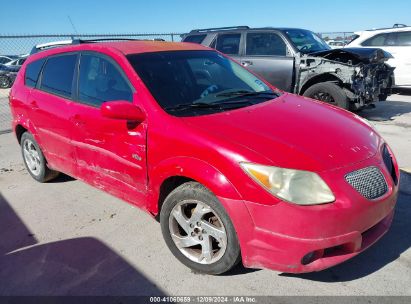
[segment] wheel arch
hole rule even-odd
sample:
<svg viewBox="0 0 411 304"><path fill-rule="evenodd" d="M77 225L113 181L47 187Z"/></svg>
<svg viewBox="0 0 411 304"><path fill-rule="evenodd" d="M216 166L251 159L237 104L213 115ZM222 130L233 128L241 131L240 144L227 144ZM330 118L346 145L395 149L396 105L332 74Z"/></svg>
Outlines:
<svg viewBox="0 0 411 304"><path fill-rule="evenodd" d="M313 85L318 83L327 82L336 82L341 86L343 85L343 81L336 74L332 73L323 73L314 76L305 81L301 87L300 91L299 92L300 95L303 95L306 90Z"/></svg>
<svg viewBox="0 0 411 304"><path fill-rule="evenodd" d="M41 148L41 141L38 136L37 133L35 126L32 124L30 120L26 119L22 119L20 116L18 120L17 118L13 123L13 129L17 139L20 144L21 137L24 132L30 132L40 146Z"/></svg>
<svg viewBox="0 0 411 304"><path fill-rule="evenodd" d="M19 144L21 143L21 138L24 133L28 131L29 130L22 125L21 124L17 124L15 128L15 134Z"/></svg>
<svg viewBox="0 0 411 304"><path fill-rule="evenodd" d="M240 195L230 181L222 173L209 163L199 159L188 157L177 157L175 158L166 160L152 170L150 181L151 194L149 200L147 208L150 213L157 217L160 211L165 198L177 187L187 182L192 181L198 182L210 190L214 195L227 198L240 199Z"/></svg>

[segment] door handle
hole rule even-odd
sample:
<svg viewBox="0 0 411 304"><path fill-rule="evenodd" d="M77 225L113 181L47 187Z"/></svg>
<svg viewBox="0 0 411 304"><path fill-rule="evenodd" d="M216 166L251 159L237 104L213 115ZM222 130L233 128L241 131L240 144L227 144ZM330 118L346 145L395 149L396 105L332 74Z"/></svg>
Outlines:
<svg viewBox="0 0 411 304"><path fill-rule="evenodd" d="M71 120L74 124L76 126L81 126L85 124L84 120L82 119L80 115L76 114L71 118Z"/></svg>
<svg viewBox="0 0 411 304"><path fill-rule="evenodd" d="M30 102L30 107L31 105L32 109L38 109L39 108L37 102L34 100Z"/></svg>
<svg viewBox="0 0 411 304"><path fill-rule="evenodd" d="M254 64L253 63L252 61L242 61L241 64L246 67L246 66L250 66Z"/></svg>

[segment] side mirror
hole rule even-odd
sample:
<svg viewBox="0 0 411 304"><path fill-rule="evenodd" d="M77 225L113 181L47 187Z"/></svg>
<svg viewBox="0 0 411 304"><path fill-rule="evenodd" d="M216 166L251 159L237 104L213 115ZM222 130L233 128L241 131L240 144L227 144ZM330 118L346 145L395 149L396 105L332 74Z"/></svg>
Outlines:
<svg viewBox="0 0 411 304"><path fill-rule="evenodd" d="M127 120L132 121L141 122L145 120L145 115L141 108L127 101L109 101L111 102L106 102L102 104L100 109L103 117L114 119Z"/></svg>

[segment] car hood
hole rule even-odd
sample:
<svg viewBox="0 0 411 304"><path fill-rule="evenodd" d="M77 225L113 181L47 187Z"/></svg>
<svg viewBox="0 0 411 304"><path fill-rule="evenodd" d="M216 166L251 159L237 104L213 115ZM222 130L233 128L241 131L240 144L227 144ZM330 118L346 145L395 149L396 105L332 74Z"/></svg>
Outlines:
<svg viewBox="0 0 411 304"><path fill-rule="evenodd" d="M321 171L346 166L374 156L379 146L379 135L359 117L349 112L320 102L296 95L286 93L277 98L257 105L215 114L181 118L189 127L199 129L218 139L221 143L229 142L254 153L256 159L264 158L265 163L281 167L320 172ZM244 159L244 161L256 161L252 159Z"/></svg>
<svg viewBox="0 0 411 304"><path fill-rule="evenodd" d="M366 64L371 63L382 63L393 57L390 53L378 48L351 48L347 47L347 48L332 49L313 53L310 53L309 56L320 57L346 63L349 59L353 64L364 63Z"/></svg>

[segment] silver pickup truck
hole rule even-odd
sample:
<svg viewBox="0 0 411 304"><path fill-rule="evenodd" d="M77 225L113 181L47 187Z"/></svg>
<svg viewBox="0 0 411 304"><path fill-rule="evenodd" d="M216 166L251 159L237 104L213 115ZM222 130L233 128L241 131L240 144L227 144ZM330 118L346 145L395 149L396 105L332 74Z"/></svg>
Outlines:
<svg viewBox="0 0 411 304"><path fill-rule="evenodd" d="M306 96L336 105L349 110L358 110L371 103L381 100L385 100L391 93L391 87L394 83L393 68L385 63L392 56L383 50L374 48L354 48L332 49L316 34L308 30L293 28L250 28L246 26L224 28L198 29L182 36L184 42L199 43L216 49L228 55L278 88L290 92Z"/></svg>

